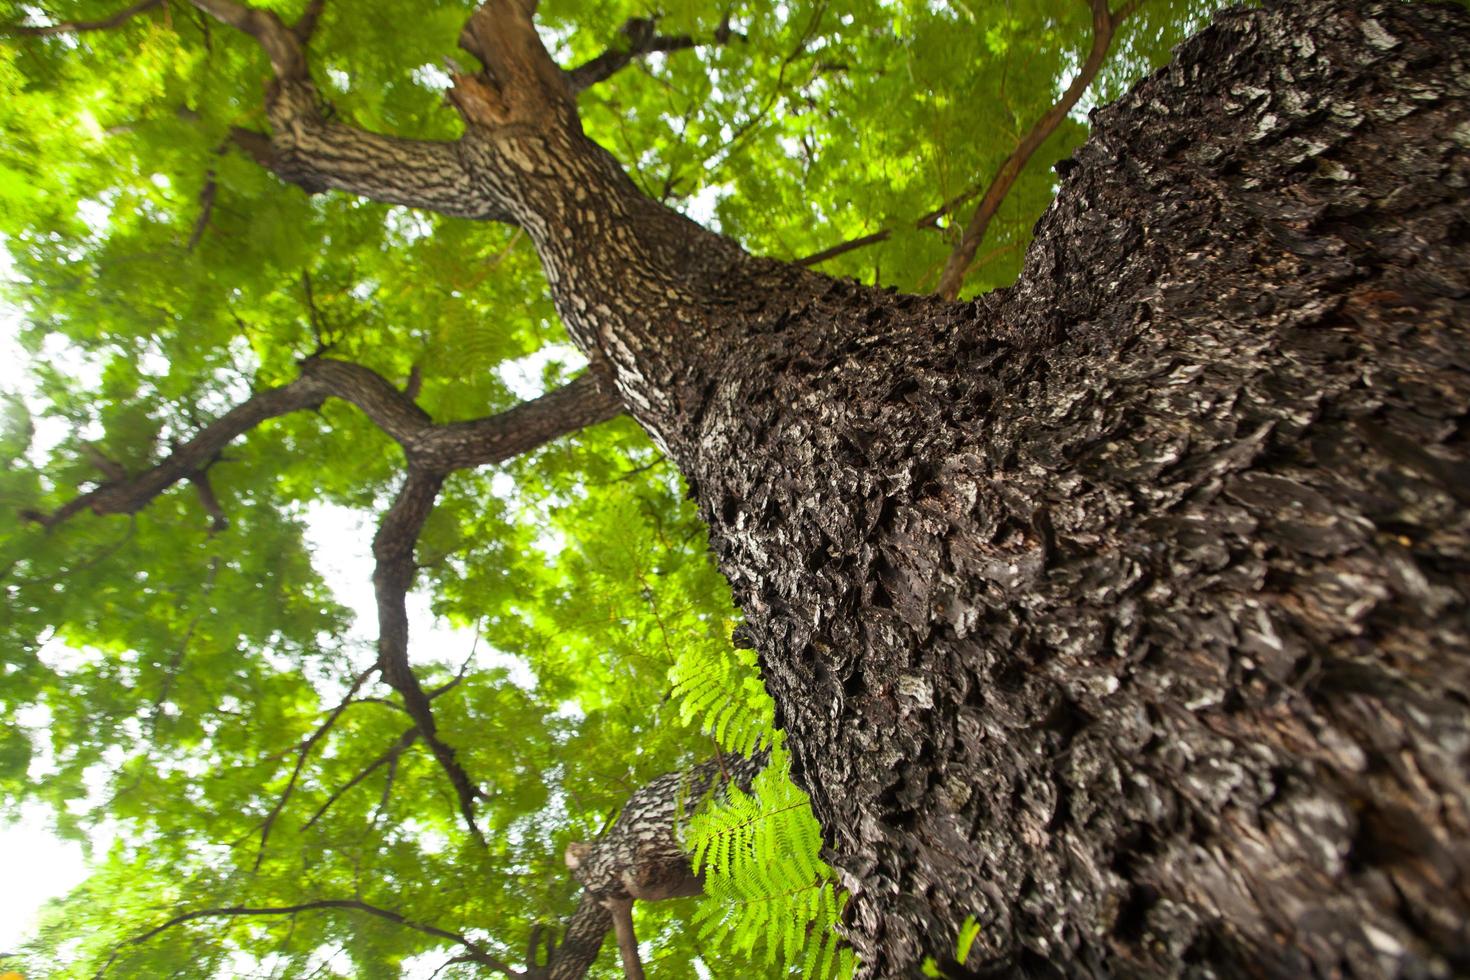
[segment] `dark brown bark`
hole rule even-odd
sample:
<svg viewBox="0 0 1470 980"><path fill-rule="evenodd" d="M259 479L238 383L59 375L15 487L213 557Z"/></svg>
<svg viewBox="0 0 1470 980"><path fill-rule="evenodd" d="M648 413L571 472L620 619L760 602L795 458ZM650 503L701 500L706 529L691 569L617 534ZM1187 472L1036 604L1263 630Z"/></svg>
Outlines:
<svg viewBox="0 0 1470 980"><path fill-rule="evenodd" d="M573 338L608 357L629 407L682 467L746 617L850 902L849 931L869 974L904 975L926 955L945 958L966 915L983 923L975 956L1008 973L1171 975L1205 967L1262 974L1446 975L1468 959L1466 511L1448 488L1465 463L1466 339L1464 14L1427 7L1326 4L1229 15L1098 122L1014 289L966 306L886 294L753 259L635 196L609 159L570 132L489 133L480 167L536 241Z"/></svg>
<svg viewBox="0 0 1470 980"><path fill-rule="evenodd" d="M1470 522L1462 489L1470 480L1470 233L1466 225L1470 20L1461 8L1340 0L1228 13L1117 105L1102 112L1037 234L1019 284L966 305L887 293L756 258L641 197L610 156L581 136L565 80L536 41L527 0L504 0L475 14L465 42L492 70L457 79L454 97L469 127L454 155L474 189L452 212L505 216L534 238L571 337L610 365L627 406L684 472L745 616L835 865L850 894L847 929L868 975L909 975L927 954L944 961L966 916L982 923L973 958L997 975L1447 976L1470 969ZM403 200L342 149L302 142L299 126L275 139L327 185ZM273 126L306 118L301 106L272 109Z"/></svg>
<svg viewBox="0 0 1470 980"><path fill-rule="evenodd" d="M1424 7L1305 5L1229 16L1122 103L1101 115L1013 290L958 308L831 283L791 319L727 357L698 431L667 438L696 484L723 565L736 587L840 874L850 890L850 933L870 974L903 975L926 953L944 959L966 914L983 924L976 951L1001 975L1175 975L1211 967L1226 975L1447 976L1468 968L1467 621L1470 526L1461 500L1468 398L1465 117L1464 14Z"/></svg>

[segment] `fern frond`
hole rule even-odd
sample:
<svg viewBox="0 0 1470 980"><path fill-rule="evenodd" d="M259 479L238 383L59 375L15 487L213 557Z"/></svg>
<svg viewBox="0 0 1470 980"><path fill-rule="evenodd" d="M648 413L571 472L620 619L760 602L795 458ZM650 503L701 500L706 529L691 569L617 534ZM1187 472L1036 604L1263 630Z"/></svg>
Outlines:
<svg viewBox="0 0 1470 980"><path fill-rule="evenodd" d="M747 757L771 743L773 710L769 697L759 682L754 652L731 648L727 642L692 643L679 653L668 674L678 701L683 724L694 724L713 736L723 749Z"/></svg>
<svg viewBox="0 0 1470 980"><path fill-rule="evenodd" d="M705 896L695 914L701 940L748 956L758 955L784 972L820 980L850 976L855 966L851 950L843 946L835 929L844 902L832 872L820 859L821 834L806 796L790 779L789 757L776 738L769 765L753 780L749 793L734 787L690 819L683 833L696 870L704 874Z"/></svg>

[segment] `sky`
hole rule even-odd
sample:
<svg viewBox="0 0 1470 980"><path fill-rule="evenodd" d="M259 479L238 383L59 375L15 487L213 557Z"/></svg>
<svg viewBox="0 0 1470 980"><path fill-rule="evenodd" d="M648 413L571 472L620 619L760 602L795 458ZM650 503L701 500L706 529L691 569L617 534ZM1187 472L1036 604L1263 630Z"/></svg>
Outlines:
<svg viewBox="0 0 1470 980"><path fill-rule="evenodd" d="M33 927L35 914L47 899L64 894L81 881L85 874L83 847L79 842L59 840L53 832L48 810L38 806L24 806L19 821L11 824L0 823L0 876L7 884L0 891L0 953L12 950ZM26 364L25 354L16 340L20 319L15 309L0 301L0 364L9 365L4 375L0 375L0 391L15 391L19 385L20 373L13 366ZM12 272L9 256L0 240L0 283L9 282Z"/></svg>

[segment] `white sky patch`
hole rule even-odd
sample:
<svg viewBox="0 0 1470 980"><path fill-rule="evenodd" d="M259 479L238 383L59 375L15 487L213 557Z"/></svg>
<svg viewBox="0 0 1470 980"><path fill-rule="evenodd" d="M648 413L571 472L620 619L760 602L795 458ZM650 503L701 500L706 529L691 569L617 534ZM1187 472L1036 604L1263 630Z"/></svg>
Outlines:
<svg viewBox="0 0 1470 980"><path fill-rule="evenodd" d="M514 395L524 400L529 400L546 393L546 388L542 379L543 371L550 361L559 361L570 371L579 370L587 364L586 358L575 348L568 344L548 344L533 353L520 358L502 362L497 369L501 379Z"/></svg>
<svg viewBox="0 0 1470 980"><path fill-rule="evenodd" d="M433 223L423 214L404 207L394 207L389 209L385 221L389 231L397 237L405 244L411 244L429 235L433 229Z"/></svg>
<svg viewBox="0 0 1470 980"><path fill-rule="evenodd" d="M353 611L354 621L348 633L348 640L370 646L376 639L376 601L371 579L372 568L371 543L375 530L367 515L343 506L317 502L306 507L306 538L315 568L328 585L336 599Z"/></svg>
<svg viewBox="0 0 1470 980"><path fill-rule="evenodd" d="M15 369L28 363L29 358L19 341L22 318L20 311L10 304L3 302L3 294L14 282L14 268L4 238L0 236L0 361L9 366L0 385L0 391L19 394L20 372Z"/></svg>
<svg viewBox="0 0 1470 980"><path fill-rule="evenodd" d="M1081 62L1075 53L1064 53L1064 65L1056 84L1055 96L1058 101L1079 74L1081 67ZM1096 79L1094 83L1090 85L1073 108L1068 114L1070 118L1084 125L1090 124L1089 113L1097 106Z"/></svg>
<svg viewBox="0 0 1470 980"><path fill-rule="evenodd" d="M452 79L448 72L438 66L431 64L425 64L411 70L411 77L415 83L432 91L445 91L452 85Z"/></svg>
<svg viewBox="0 0 1470 980"><path fill-rule="evenodd" d="M115 192L106 192L97 198L82 199L77 202L76 209L78 216L88 227L94 235L101 236L105 234L110 224L110 219L116 196Z"/></svg>
<svg viewBox="0 0 1470 980"><path fill-rule="evenodd" d="M86 877L87 869L83 846L79 842L62 840L53 831L48 808L35 804L22 805L20 819L14 823L0 825L0 864L8 885L0 890L0 952L12 951L35 929L37 914L44 903L50 899L66 894Z"/></svg>
<svg viewBox="0 0 1470 980"><path fill-rule="evenodd" d="M35 927L38 912L47 900L66 894L87 876L85 850L79 842L62 840L54 833L48 808L37 804L21 805L17 822L0 824L0 867L9 886L0 889L0 952L15 949ZM54 444L65 435L65 427L56 420L36 417L40 406L24 377L30 358L17 339L23 321L19 310L0 300L0 362L10 366L0 378L0 391L20 396L33 415L37 442ZM49 725L50 712L38 707L16 713L11 722L25 728L43 728ZM0 290L13 281L14 271L6 240L0 237ZM40 653L49 661L63 659L72 653L83 662L87 655L54 642L46 644ZM32 770L55 770L46 740L41 740Z"/></svg>
<svg viewBox="0 0 1470 980"><path fill-rule="evenodd" d="M26 460L38 468L61 441L73 432L67 420L43 415L45 406L29 376L31 358L19 339L24 320L21 310L3 301L3 291L16 282L13 262L6 247L7 241L0 236L0 363L10 366L0 376L0 394L18 396L30 414L34 432ZM44 342L42 355L48 363L94 387L100 383L102 367L61 337L52 335ZM92 432L88 437L95 438L101 432Z"/></svg>
<svg viewBox="0 0 1470 980"><path fill-rule="evenodd" d="M729 189L724 185L709 185L702 188L683 203L683 209L686 216L712 230L720 231L720 224L715 212L718 203Z"/></svg>

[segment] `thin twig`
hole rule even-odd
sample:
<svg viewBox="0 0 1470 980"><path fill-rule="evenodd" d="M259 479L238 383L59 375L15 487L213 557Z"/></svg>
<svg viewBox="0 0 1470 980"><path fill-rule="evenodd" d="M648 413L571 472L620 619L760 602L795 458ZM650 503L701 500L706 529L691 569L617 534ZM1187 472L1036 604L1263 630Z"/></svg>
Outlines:
<svg viewBox="0 0 1470 980"><path fill-rule="evenodd" d="M332 793L329 797L303 825L303 830L311 828L327 811L339 799L353 788L365 780L379 768L385 765L396 766L398 758L419 736L418 728L410 728L404 732L394 744L351 779Z"/></svg>
<svg viewBox="0 0 1470 980"><path fill-rule="evenodd" d="M377 668L375 664L357 675L345 696L324 722L301 744L293 770L287 785L268 814L260 825L261 835L252 870L258 871L261 864L273 825L292 794L307 759L312 749L330 730L341 715L352 702L355 694Z"/></svg>
<svg viewBox="0 0 1470 980"><path fill-rule="evenodd" d="M476 942L462 934L433 925L412 920L397 911L376 906L354 899L326 899L285 906L263 907L233 906L198 910L177 915L137 936L120 943L96 975L98 979L106 974L124 947L138 945L171 928L202 918L222 917L295 915L302 912L329 909L341 909L360 912L380 918L433 937L454 942L465 948L471 961L513 977L522 976L507 964L493 956Z"/></svg>
<svg viewBox="0 0 1470 980"><path fill-rule="evenodd" d="M992 219L1031 157L1056 130L1082 97L1104 64L1121 19L1133 8L1131 3L1117 15L1110 11L1106 0L1091 0L1093 19L1092 42L1086 59L1062 96L1040 116L998 169L941 273L936 292L950 301L956 298Z"/></svg>

